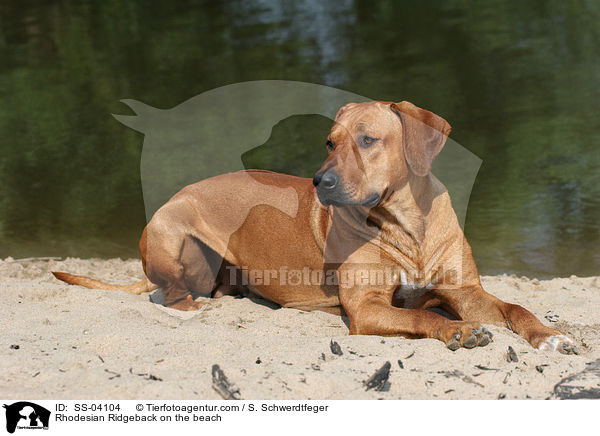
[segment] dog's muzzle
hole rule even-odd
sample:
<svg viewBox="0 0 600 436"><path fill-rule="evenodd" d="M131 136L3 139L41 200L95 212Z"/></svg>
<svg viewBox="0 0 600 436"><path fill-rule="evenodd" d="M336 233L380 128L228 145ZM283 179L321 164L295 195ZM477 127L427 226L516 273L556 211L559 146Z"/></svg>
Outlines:
<svg viewBox="0 0 600 436"><path fill-rule="evenodd" d="M315 174L313 181L320 202L325 206L333 205L334 206L373 206L378 203L381 198L379 194L373 194L369 196L362 202L357 202L349 197L342 189L339 175L332 169L328 169Z"/></svg>
<svg viewBox="0 0 600 436"><path fill-rule="evenodd" d="M340 177L334 170L330 169L322 171L316 173L313 179L313 185L315 186L319 200L324 206L335 205L340 205L345 203L345 196L341 193L339 188L340 182Z"/></svg>
<svg viewBox="0 0 600 436"><path fill-rule="evenodd" d="M334 189L338 185L339 181L339 175L335 171L331 170L327 170L316 173L313 179L313 185L318 189L326 191L330 191Z"/></svg>

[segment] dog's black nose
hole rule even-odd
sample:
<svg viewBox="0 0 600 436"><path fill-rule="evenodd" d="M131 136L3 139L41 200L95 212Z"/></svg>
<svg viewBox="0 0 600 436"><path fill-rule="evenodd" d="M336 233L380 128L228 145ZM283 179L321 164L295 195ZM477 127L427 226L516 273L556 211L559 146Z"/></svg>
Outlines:
<svg viewBox="0 0 600 436"><path fill-rule="evenodd" d="M328 170L324 172L320 172L315 175L313 179L313 183L315 187L321 187L329 190L334 188L337 186L339 179L338 174L331 170Z"/></svg>
<svg viewBox="0 0 600 436"><path fill-rule="evenodd" d="M316 173L314 177L313 178L313 184L316 188L318 186L322 179L322 177L323 173Z"/></svg>

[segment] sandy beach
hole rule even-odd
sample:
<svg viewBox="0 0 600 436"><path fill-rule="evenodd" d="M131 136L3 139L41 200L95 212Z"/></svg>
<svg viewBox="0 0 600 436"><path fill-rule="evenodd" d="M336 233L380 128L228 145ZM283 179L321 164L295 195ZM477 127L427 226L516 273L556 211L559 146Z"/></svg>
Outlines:
<svg viewBox="0 0 600 436"><path fill-rule="evenodd" d="M113 283L130 283L144 276L140 261L113 259L18 261L9 258L0 262L0 291L4 300L0 312L2 358L0 362L0 396L7 399L35 398L40 399L221 399L212 386L211 367L216 363L237 387L243 399L534 399L560 398L560 392L582 392L600 396L600 370L594 362L600 359L600 277L575 277L546 280L504 275L482 277L483 288L505 300L525 306L545 323L569 335L577 344L580 354L567 356L554 352L536 350L520 337L506 329L487 325L495 336L488 347L450 351L441 342L431 339L412 340L369 336L350 336L343 318L331 314L280 308L260 299L226 297L212 301L195 313L178 312L153 303L148 294L137 296L121 292L91 290L58 282L49 271L58 270L93 276ZM389 378L382 391L366 390L363 382L388 361L392 364ZM507 361L507 350L511 345L519 361ZM330 341L339 343L342 355L331 353Z"/></svg>

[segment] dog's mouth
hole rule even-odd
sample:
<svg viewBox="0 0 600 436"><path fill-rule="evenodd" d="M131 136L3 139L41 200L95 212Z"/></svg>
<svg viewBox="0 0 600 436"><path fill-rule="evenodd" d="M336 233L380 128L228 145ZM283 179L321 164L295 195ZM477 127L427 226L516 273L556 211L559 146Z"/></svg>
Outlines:
<svg viewBox="0 0 600 436"><path fill-rule="evenodd" d="M338 207L351 206L355 207L359 206L372 207L379 203L381 199L381 195L377 193L373 193L363 200L358 202L354 200L347 198L336 196L322 198L322 196L318 194L319 201L325 206L333 206Z"/></svg>
<svg viewBox="0 0 600 436"><path fill-rule="evenodd" d="M381 195L377 193L373 193L364 200L361 204L363 206L372 207L376 205L381 199Z"/></svg>

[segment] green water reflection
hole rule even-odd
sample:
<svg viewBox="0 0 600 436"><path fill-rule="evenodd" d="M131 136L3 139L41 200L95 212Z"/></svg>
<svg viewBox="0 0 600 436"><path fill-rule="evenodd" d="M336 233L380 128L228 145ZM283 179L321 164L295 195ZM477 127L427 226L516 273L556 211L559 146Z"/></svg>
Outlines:
<svg viewBox="0 0 600 436"><path fill-rule="evenodd" d="M453 126L452 138L484 160L467 211L466 231L482 273L512 272L534 276L600 274L600 55L600 2L489 1L476 6L466 1L420 2L374 1L174 1L0 1L0 257L49 256L137 257L137 240L145 221L139 172L143 136L119 124L109 114L126 112L118 100L130 97L160 108L169 108L212 88L242 81L269 79L299 80L337 87L374 99L408 100L444 116ZM248 164L309 176L320 164L326 123L315 117L295 117L279 124L265 148L244 158Z"/></svg>

